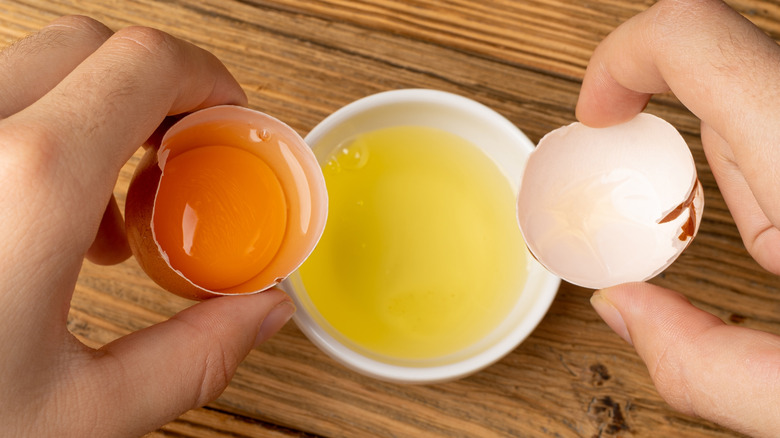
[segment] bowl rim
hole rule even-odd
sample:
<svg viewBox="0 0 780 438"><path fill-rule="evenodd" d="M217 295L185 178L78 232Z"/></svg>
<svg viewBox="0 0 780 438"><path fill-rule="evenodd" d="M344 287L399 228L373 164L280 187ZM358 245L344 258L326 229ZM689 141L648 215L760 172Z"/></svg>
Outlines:
<svg viewBox="0 0 780 438"><path fill-rule="evenodd" d="M561 280L539 265L533 269L541 269L537 275L539 279L533 283L538 289L536 297L522 320L497 341L477 353L456 362L429 366L408 366L383 362L363 355L353 350L335 338L310 315L299 298L293 282L299 280L298 271L282 283L282 287L293 299L298 309L292 319L309 340L330 357L348 368L361 374L381 380L397 383L427 384L455 380L474 373L496 362L513 350L530 335L546 314L557 293ZM311 149L330 131L362 113L381 107L399 104L435 104L459 109L489 123L517 140L517 144L527 155L534 149L534 145L520 129L499 113L483 104L469 98L448 92L430 89L412 88L386 91L364 97L345 105L326 117L303 138ZM538 264L529 254L526 259L531 263Z"/></svg>

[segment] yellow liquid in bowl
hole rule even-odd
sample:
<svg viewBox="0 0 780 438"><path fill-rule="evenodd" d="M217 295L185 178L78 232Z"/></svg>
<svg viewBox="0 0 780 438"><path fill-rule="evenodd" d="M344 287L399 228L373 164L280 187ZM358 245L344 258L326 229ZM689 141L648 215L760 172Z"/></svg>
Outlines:
<svg viewBox="0 0 780 438"><path fill-rule="evenodd" d="M321 241L299 271L304 286L314 306L335 332L366 354L393 359L410 360L438 358L459 352L489 335L506 317L518 299L526 278L526 249L516 222L515 197L509 182L496 165L476 146L453 134L429 127L404 126L382 129L361 135L337 150L323 169L329 195L329 219Z"/></svg>

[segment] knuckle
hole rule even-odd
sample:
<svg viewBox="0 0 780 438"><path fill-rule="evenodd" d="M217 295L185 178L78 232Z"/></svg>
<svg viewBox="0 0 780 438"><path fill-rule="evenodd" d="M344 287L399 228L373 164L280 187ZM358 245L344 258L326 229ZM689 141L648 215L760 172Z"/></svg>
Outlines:
<svg viewBox="0 0 780 438"><path fill-rule="evenodd" d="M101 43L108 39L113 33L109 28L99 21L87 16L79 15L68 15L59 18L48 25L45 29L52 30L60 30L64 27L69 32L74 32L81 37L91 39L98 43Z"/></svg>
<svg viewBox="0 0 780 438"><path fill-rule="evenodd" d="M43 179L55 172L58 160L53 154L61 148L52 145L58 142L46 129L27 129L23 127L4 124L0 130L0 149L2 157L2 172L4 179L11 178L19 179L17 187L27 187L31 181Z"/></svg>
<svg viewBox="0 0 780 438"><path fill-rule="evenodd" d="M203 373L200 385L194 401L194 406L199 407L204 405L214 400L223 392L230 382L238 363L224 348L219 347L214 349L207 355L203 364Z"/></svg>
<svg viewBox="0 0 780 438"><path fill-rule="evenodd" d="M174 49L173 38L168 34L159 30L142 26L131 26L118 31L114 34L114 38L128 43L128 47L132 50L140 49L150 55L157 57L160 55L169 55L176 52Z"/></svg>
<svg viewBox="0 0 780 438"><path fill-rule="evenodd" d="M113 45L112 50L123 57L127 63L137 66L144 66L163 72L174 70L178 68L180 64L184 62L184 57L176 38L162 31L152 28L140 26L131 26L117 31L110 41ZM138 86L149 86L148 82L140 85L133 77L128 77L127 84Z"/></svg>
<svg viewBox="0 0 780 438"><path fill-rule="evenodd" d="M667 56L679 46L680 42L690 40L691 36L706 32L707 23L713 22L712 17L723 4L721 0L661 0L648 11L650 15L650 24L644 31L644 36L652 50L658 56L663 57Z"/></svg>
<svg viewBox="0 0 780 438"><path fill-rule="evenodd" d="M33 245L37 242L46 242L48 246L56 246L57 242L75 243L55 226L39 227L42 222L52 224L68 224L69 218L67 204L72 195L62 182L64 169L56 148L39 147L39 145L51 142L50 135L43 130L31 129L24 130L20 128L6 129L5 124L0 124L0 183L5 187L14 188L0 193L0 220L9 224L11 233L8 237L23 247ZM36 248L41 249L40 244Z"/></svg>
<svg viewBox="0 0 780 438"><path fill-rule="evenodd" d="M14 43L9 47L0 51L0 59L13 63L16 57L37 55L42 48L63 48L71 50L95 50L107 40L112 34L111 30L99 22L87 16L71 15L62 17L50 23L39 31Z"/></svg>
<svg viewBox="0 0 780 438"><path fill-rule="evenodd" d="M191 361L186 374L186 386L190 392L190 407L193 408L202 406L214 400L223 392L230 382L234 373L243 357L238 349L227 342L222 342L215 340L223 338L204 335L192 340L196 343L192 349L198 352L197 356L201 359ZM187 315L178 314L168 321L178 324L185 332L202 334L211 333L215 323L219 325L221 323L208 319L195 319Z"/></svg>
<svg viewBox="0 0 780 438"><path fill-rule="evenodd" d="M679 351L669 346L668 345L656 361L655 366L650 368L650 374L654 384L662 398L672 407L681 412L688 414L694 413L689 394L690 386L685 374L679 371L685 369L686 364L685 360L681 357Z"/></svg>
<svg viewBox="0 0 780 438"><path fill-rule="evenodd" d="M28 39L24 41L23 48L32 53L37 52L40 47L57 48L86 53L96 50L110 37L111 31L101 23L91 18L84 16L73 15L60 18L50 23Z"/></svg>
<svg viewBox="0 0 780 438"><path fill-rule="evenodd" d="M654 20L656 27L660 29L673 29L684 30L692 24L703 19L705 15L711 15L718 5L722 4L721 0L662 0L655 5L653 9L655 10Z"/></svg>

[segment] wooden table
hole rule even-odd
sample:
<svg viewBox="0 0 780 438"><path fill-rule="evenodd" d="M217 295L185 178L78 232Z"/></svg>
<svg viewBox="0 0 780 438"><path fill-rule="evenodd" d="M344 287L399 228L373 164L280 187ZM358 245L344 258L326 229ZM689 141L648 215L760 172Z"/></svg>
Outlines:
<svg viewBox="0 0 780 438"><path fill-rule="evenodd" d="M86 14L116 29L133 24L159 28L211 50L229 67L248 93L251 106L274 115L304 134L331 112L353 100L382 90L422 87L451 91L487 104L519 126L535 142L545 133L571 121L583 72L594 46L617 25L651 5L653 1L607 0L200 0L80 0L76 1L2 0L0 7L0 46L6 45L63 14ZM531 337L499 363L461 381L427 386L406 386L379 382L350 372L321 353L290 323L275 338L250 354L221 398L208 406L187 413L150 436L246 437L335 436L353 437L380 436L726 437L735 435L712 424L674 412L659 398L637 354L606 327L588 304L591 291L564 283L548 315ZM648 110L670 120L681 130L693 149L708 202L700 232L690 249L655 282L685 292L695 304L731 323L780 334L780 291L778 279L759 268L746 252L702 154L698 122L672 95L655 97ZM97 346L165 319L191 303L160 291L131 260L114 267L84 266L72 304L69 328L89 345ZM737 0L730 3L776 39L780 39L780 2L759 0ZM116 193L121 205L137 154L120 175Z"/></svg>

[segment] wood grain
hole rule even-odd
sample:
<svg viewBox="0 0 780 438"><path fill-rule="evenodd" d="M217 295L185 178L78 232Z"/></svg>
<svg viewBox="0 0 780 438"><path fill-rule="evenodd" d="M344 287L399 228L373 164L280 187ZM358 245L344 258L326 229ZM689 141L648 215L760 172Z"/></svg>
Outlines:
<svg viewBox="0 0 780 438"><path fill-rule="evenodd" d="M0 5L0 45L7 45L64 14L84 14L99 19L114 29L134 24L156 27L213 51L228 67L249 94L250 105L281 118L303 135L332 111L355 99L384 90L414 87L436 88L468 96L499 111L536 141L548 131L571 122L581 79L593 48L617 25L651 5L653 1L483 0L276 0L176 0L76 1L4 0ZM461 381L425 386L404 386L375 381L350 372L318 351L292 323L248 356L223 396L206 408L194 410L149 436L212 437L366 436L671 437L733 437L737 435L705 421L674 412L659 398L638 356L602 323L588 303L591 291L563 283L550 312L530 338L496 365ZM683 132L694 153L707 199L700 235L686 253L655 282L684 292L696 305L734 324L780 334L780 292L777 279L761 269L747 254L702 153L698 121L671 95L655 96L648 110L669 120ZM131 260L112 268L84 264L68 321L70 329L88 345L99 346L125 334L164 320L191 303L159 290ZM776 39L780 39L780 2L740 0L730 4ZM137 155L123 168L115 191L121 205Z"/></svg>

